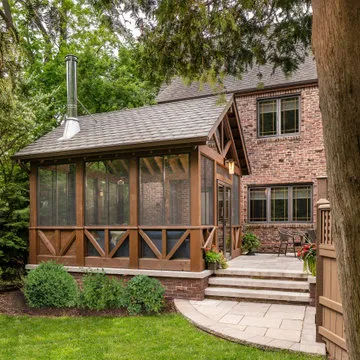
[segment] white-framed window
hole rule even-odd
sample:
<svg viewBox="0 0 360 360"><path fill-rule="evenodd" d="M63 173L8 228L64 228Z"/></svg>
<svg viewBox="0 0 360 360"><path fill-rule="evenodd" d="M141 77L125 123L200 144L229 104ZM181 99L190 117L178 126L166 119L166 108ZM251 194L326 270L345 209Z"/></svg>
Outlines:
<svg viewBox="0 0 360 360"><path fill-rule="evenodd" d="M258 137L271 137L295 134L300 133L300 98L298 94L293 96L290 96L278 98L264 99L258 100L257 106L258 120Z"/></svg>
<svg viewBox="0 0 360 360"><path fill-rule="evenodd" d="M307 184L295 185L260 186L254 187L250 187L248 193L248 216L249 222L312 222L312 185Z"/></svg>

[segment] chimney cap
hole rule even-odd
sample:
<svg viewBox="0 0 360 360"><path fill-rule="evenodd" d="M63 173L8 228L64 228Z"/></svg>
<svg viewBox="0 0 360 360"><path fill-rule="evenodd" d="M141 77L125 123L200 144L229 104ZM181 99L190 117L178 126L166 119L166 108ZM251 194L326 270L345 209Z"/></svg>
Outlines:
<svg viewBox="0 0 360 360"><path fill-rule="evenodd" d="M65 57L65 61L76 61L77 63L78 57L75 55L71 54L67 54Z"/></svg>

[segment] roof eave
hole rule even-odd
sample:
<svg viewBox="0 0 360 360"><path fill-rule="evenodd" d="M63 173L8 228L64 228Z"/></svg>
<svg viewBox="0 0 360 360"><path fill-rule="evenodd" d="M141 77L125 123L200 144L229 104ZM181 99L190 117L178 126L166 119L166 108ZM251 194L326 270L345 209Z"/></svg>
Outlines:
<svg viewBox="0 0 360 360"><path fill-rule="evenodd" d="M250 93L254 93L262 91L269 91L281 89L286 88L291 88L299 86L301 87L305 86L318 85L318 78L311 79L291 82L278 84L267 86L261 88L257 87L238 90L225 91L217 93L206 94L195 96L191 96L183 98L173 99L162 101L157 101L157 104L162 104L175 102L193 99L205 98L218 95L234 94L236 96Z"/></svg>
<svg viewBox="0 0 360 360"><path fill-rule="evenodd" d="M11 157L15 160L25 161L61 158L72 157L81 157L90 155L114 152L134 152L156 147L159 148L168 148L172 146L177 146L186 145L187 147L192 146L205 145L208 139L207 135L199 137L188 138L141 143L128 144L124 145L114 145L102 147L69 150L53 152L47 152L27 154L16 154Z"/></svg>

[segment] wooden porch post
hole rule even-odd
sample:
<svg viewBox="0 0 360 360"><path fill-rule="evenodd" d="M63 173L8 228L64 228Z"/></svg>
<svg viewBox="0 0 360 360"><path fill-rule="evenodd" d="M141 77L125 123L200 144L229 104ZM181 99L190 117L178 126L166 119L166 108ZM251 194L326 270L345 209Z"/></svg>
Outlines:
<svg viewBox="0 0 360 360"><path fill-rule="evenodd" d="M30 226L29 235L29 257L28 262L31 264L37 264L37 232L36 228L37 224L37 167L31 162L30 169L30 177L29 181L30 185L30 211L29 228Z"/></svg>
<svg viewBox="0 0 360 360"><path fill-rule="evenodd" d="M138 227L139 223L138 214L138 201L139 185L139 181L138 162L137 158L131 158L129 162L129 182L130 204L130 221L129 225L132 227ZM129 267L135 269L139 268L139 250L138 229L131 229L129 238Z"/></svg>
<svg viewBox="0 0 360 360"><path fill-rule="evenodd" d="M190 164L191 202L191 226L201 226L201 183L200 158L200 153L197 149L191 152L190 160ZM191 229L190 248L190 270L196 272L204 270L204 263L202 255L201 242L201 229Z"/></svg>
<svg viewBox="0 0 360 360"><path fill-rule="evenodd" d="M76 228L77 226L76 233L76 264L79 266L85 266L85 252L84 229L84 188L85 188L84 184L85 180L84 171L84 161L80 160L76 162Z"/></svg>

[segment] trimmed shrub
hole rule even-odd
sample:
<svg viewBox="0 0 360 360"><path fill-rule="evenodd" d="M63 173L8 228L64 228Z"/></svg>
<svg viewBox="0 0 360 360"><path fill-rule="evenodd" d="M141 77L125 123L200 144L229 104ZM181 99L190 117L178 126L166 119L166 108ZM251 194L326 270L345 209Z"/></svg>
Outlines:
<svg viewBox="0 0 360 360"><path fill-rule="evenodd" d="M84 276L82 281L83 287L81 293L80 292L79 307L88 308L92 310L99 310L120 308L125 306L124 299L124 282L115 278L110 278L104 273L89 273Z"/></svg>
<svg viewBox="0 0 360 360"><path fill-rule="evenodd" d="M63 307L72 307L76 305L78 297L78 287L74 278L67 272L63 266L52 261L42 263L35 269L30 271L25 279L24 286L24 294L29 306L37 308L42 307L54 307L58 308Z"/></svg>
<svg viewBox="0 0 360 360"><path fill-rule="evenodd" d="M125 292L125 303L128 311L131 315L143 313L159 313L162 308L164 304L164 295L165 289L157 279L152 278L142 275L137 275L130 280L127 285Z"/></svg>

